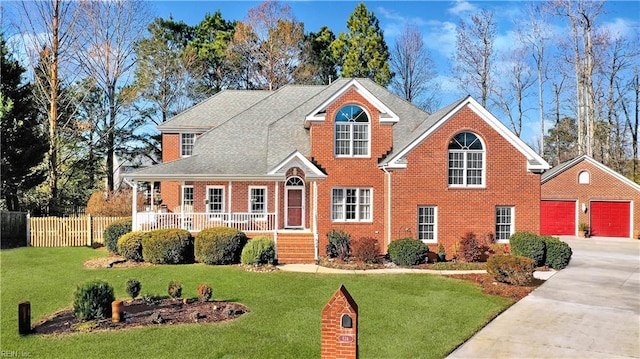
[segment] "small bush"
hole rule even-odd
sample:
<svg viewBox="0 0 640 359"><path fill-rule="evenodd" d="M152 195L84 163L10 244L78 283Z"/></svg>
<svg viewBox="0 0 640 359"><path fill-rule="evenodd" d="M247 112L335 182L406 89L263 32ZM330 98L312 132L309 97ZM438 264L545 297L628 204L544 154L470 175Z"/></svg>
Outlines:
<svg viewBox="0 0 640 359"><path fill-rule="evenodd" d="M193 239L189 231L182 229L161 229L148 232L142 241L142 252L144 261L157 264L168 264L187 263L193 261Z"/></svg>
<svg viewBox="0 0 640 359"><path fill-rule="evenodd" d="M78 287L74 295L73 312L75 317L80 320L86 320L106 318L111 317L111 304L115 299L113 287L106 282L102 281L93 281Z"/></svg>
<svg viewBox="0 0 640 359"><path fill-rule="evenodd" d="M515 255L531 258L534 262L534 266L542 266L545 262L545 243L540 236L537 235L530 232L516 232L511 236L510 241L511 253Z"/></svg>
<svg viewBox="0 0 640 359"><path fill-rule="evenodd" d="M115 254L119 254L117 246L117 242L119 238L123 235L132 231L132 221L129 219L115 222L106 227L103 234L104 242L106 249Z"/></svg>
<svg viewBox="0 0 640 359"><path fill-rule="evenodd" d="M391 242L388 249L388 253L392 262L398 265L410 266L425 262L428 252L428 246L421 241L411 238L403 238Z"/></svg>
<svg viewBox="0 0 640 359"><path fill-rule="evenodd" d="M213 294L212 287L208 284L199 284L197 289L199 301L203 302L207 302L208 301L212 298Z"/></svg>
<svg viewBox="0 0 640 359"><path fill-rule="evenodd" d="M248 241L242 250L241 257L241 263L246 264L254 265L275 264L275 246L273 240L270 238L265 236L261 236Z"/></svg>
<svg viewBox="0 0 640 359"><path fill-rule="evenodd" d="M354 240L351 244L351 255L353 259L360 262L369 263L376 263L379 261L380 251L380 247L377 240L371 237L364 237Z"/></svg>
<svg viewBox="0 0 640 359"><path fill-rule="evenodd" d="M134 279L131 279L126 282L126 291L132 299L135 299L139 294L141 290L141 284L138 280Z"/></svg>
<svg viewBox="0 0 640 359"><path fill-rule="evenodd" d="M147 293L148 294L144 294L142 297L143 302L148 305L156 305L162 302L162 297L158 295L154 295Z"/></svg>
<svg viewBox="0 0 640 359"><path fill-rule="evenodd" d="M175 281L171 281L168 285L168 293L171 298L176 299L180 298L182 294L182 286L180 282Z"/></svg>
<svg viewBox="0 0 640 359"><path fill-rule="evenodd" d="M480 260L487 249L479 243L476 236L473 232L466 232L459 242L460 244L459 249L460 259L466 262L476 262Z"/></svg>
<svg viewBox="0 0 640 359"><path fill-rule="evenodd" d="M329 242L326 248L326 253L329 258L338 258L344 261L348 259L350 252L350 246L351 238L349 234L341 230L331 230L327 235Z"/></svg>
<svg viewBox="0 0 640 359"><path fill-rule="evenodd" d="M487 273L489 274L497 281L514 285L528 285L533 279L534 264L533 260L527 257L514 255L494 255L488 259L487 266Z"/></svg>
<svg viewBox="0 0 640 359"><path fill-rule="evenodd" d="M542 236L543 241L545 242L546 248L545 265L555 269L563 269L569 264L572 254L572 250L569 245L565 242L560 241L558 238L554 237L546 236Z"/></svg>
<svg viewBox="0 0 640 359"><path fill-rule="evenodd" d="M117 242L118 252L121 256L122 255L125 259L137 262L142 262L143 260L142 245L143 239L148 233L140 231L136 231L134 232L130 232L120 237Z"/></svg>
<svg viewBox="0 0 640 359"><path fill-rule="evenodd" d="M205 229L198 233L195 240L195 252L196 260L201 263L219 265L239 263L242 251L248 239L245 233L233 228L227 227L213 227Z"/></svg>

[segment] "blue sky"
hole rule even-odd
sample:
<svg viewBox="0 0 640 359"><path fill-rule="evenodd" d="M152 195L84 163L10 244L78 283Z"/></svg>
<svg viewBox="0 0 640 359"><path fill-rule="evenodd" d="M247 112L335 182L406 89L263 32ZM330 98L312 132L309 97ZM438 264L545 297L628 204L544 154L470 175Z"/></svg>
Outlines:
<svg viewBox="0 0 640 359"><path fill-rule="evenodd" d="M494 44L498 53L508 52L513 47L515 23L523 18L523 13L526 3L522 1L365 1L367 8L375 13L384 32L385 40L390 47L406 24L416 25L422 33L425 44L436 64L439 75L437 81L441 87L441 107L467 94L451 79L450 60L455 51L455 29L460 20L481 9L494 11L499 30ZM159 1L153 3L158 16L165 17L172 15L174 19L193 25L203 19L205 13L220 10L226 20L242 20L249 9L260 4L260 1ZM298 21L304 23L306 32L317 31L325 24L336 34L347 30L345 23L359 1L290 1L285 3L291 6ZM640 24L640 1L610 1L605 4L604 13L598 18L598 24L607 27L614 33L619 33L638 41ZM525 114L528 120L524 123L523 138L531 144L539 134L538 114L532 101ZM556 36L568 35L568 30L557 23L554 28ZM490 108L498 116L495 110Z"/></svg>

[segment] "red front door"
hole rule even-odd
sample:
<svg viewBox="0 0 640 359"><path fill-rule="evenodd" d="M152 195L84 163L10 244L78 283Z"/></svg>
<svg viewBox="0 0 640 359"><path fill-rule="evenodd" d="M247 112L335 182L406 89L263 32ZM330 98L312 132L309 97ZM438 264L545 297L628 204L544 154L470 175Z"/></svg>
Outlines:
<svg viewBox="0 0 640 359"><path fill-rule="evenodd" d="M302 219L303 215L303 193L302 189L296 188L287 189L287 202L286 206L287 210L286 227L295 228L299 228L303 227Z"/></svg>
<svg viewBox="0 0 640 359"><path fill-rule="evenodd" d="M575 211L576 205L576 201L564 201L542 200L540 208L540 220L541 234L546 235L576 235L576 225L575 221L576 215Z"/></svg>
<svg viewBox="0 0 640 359"><path fill-rule="evenodd" d="M630 202L617 202L595 201L591 203L591 235L594 236L617 237L630 237Z"/></svg>

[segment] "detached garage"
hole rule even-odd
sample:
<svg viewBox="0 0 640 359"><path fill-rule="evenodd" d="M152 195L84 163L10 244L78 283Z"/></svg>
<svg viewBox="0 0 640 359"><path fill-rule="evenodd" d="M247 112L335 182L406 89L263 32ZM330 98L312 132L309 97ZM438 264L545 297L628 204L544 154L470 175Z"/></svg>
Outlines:
<svg viewBox="0 0 640 359"><path fill-rule="evenodd" d="M592 236L607 237L631 237L638 238L640 231L640 186L627 178L587 156L581 156L553 168L542 175L540 227L542 234L553 235L576 235L580 223L587 225Z"/></svg>

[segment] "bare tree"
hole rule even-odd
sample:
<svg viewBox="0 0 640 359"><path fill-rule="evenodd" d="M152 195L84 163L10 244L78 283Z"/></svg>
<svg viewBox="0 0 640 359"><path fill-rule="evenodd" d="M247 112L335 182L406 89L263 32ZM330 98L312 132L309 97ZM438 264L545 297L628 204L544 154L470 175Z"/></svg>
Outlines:
<svg viewBox="0 0 640 359"><path fill-rule="evenodd" d="M410 102L415 103L426 110L431 111L438 107L439 103L435 97L440 87L433 83L433 79L437 76L435 69L435 65L430 54L424 46L422 35L417 27L407 25L397 39L391 53L390 64L391 70L395 75L390 84L392 91Z"/></svg>
<svg viewBox="0 0 640 359"><path fill-rule="evenodd" d="M530 95L529 90L536 80L525 59L526 48L516 48L506 54L503 60L502 72L499 73L500 82L496 82L497 91L495 91L496 103L505 113L509 119L512 128L515 134L520 138L525 113L524 100Z"/></svg>
<svg viewBox="0 0 640 359"><path fill-rule="evenodd" d="M618 83L616 89L620 99L621 109L625 118L626 128L630 131L632 143L632 179L638 183L640 183L638 163L638 132L640 117L640 72L638 66L635 66L633 70L633 77L625 86L631 91L630 99L625 96L624 91Z"/></svg>
<svg viewBox="0 0 640 359"><path fill-rule="evenodd" d="M304 29L303 24L295 20L289 5L284 5L274 1L267 1L249 10L245 21L237 24L233 38L229 46L230 59L241 67L237 73L246 72L248 82L252 83L257 87L272 90L276 89L295 80L293 76L300 62L304 47ZM245 61L248 57L254 64Z"/></svg>
<svg viewBox="0 0 640 359"><path fill-rule="evenodd" d="M518 32L518 36L522 42L528 46L531 55L535 63L537 74L539 116L540 130L540 138L539 151L540 155L544 155L545 124L543 91L547 64L547 60L545 54L547 43L551 37L551 32L546 17L546 13L543 9L542 5L536 3L526 7L526 11L527 22L521 25Z"/></svg>
<svg viewBox="0 0 640 359"><path fill-rule="evenodd" d="M584 153L593 157L596 115L595 101L596 101L594 85L595 54L594 50L595 22L602 10L604 2L600 1L584 0L570 1L554 0L551 4L555 14L569 19L571 31L571 47L573 54L572 64L575 71L578 131L578 145L580 153Z"/></svg>
<svg viewBox="0 0 640 359"><path fill-rule="evenodd" d="M479 13L472 15L469 22L462 20L456 30L456 51L453 71L462 89L468 90L470 86L474 87L480 92L482 106L486 107L491 91L491 74L493 70L495 56L493 47L496 34L496 23L494 17L494 13L483 9Z"/></svg>
<svg viewBox="0 0 640 359"><path fill-rule="evenodd" d="M22 2L20 10L22 21L22 41L30 68L34 70L35 100L41 108L47 109L47 120L49 147L47 155L48 187L48 206L50 214L58 214L59 208L59 191L58 180L60 163L58 158L59 144L59 125L65 122L73 111L70 107L73 103L70 93L62 91L62 88L74 82L76 78L72 60L78 41L78 33L76 25L79 14L77 3L58 0Z"/></svg>
<svg viewBox="0 0 640 359"><path fill-rule="evenodd" d="M105 105L109 110L103 128L106 157L107 190L111 192L114 188L114 157L118 144L116 136L118 131L125 127L130 118L120 118L119 114L123 104L130 100L120 92L132 81L132 70L136 62L135 50L134 45L144 34L150 18L146 3L139 0L123 0L121 1L88 1L80 3L83 13L78 24L82 29L82 49L77 52L80 68L86 77L94 79L96 87L104 93Z"/></svg>

